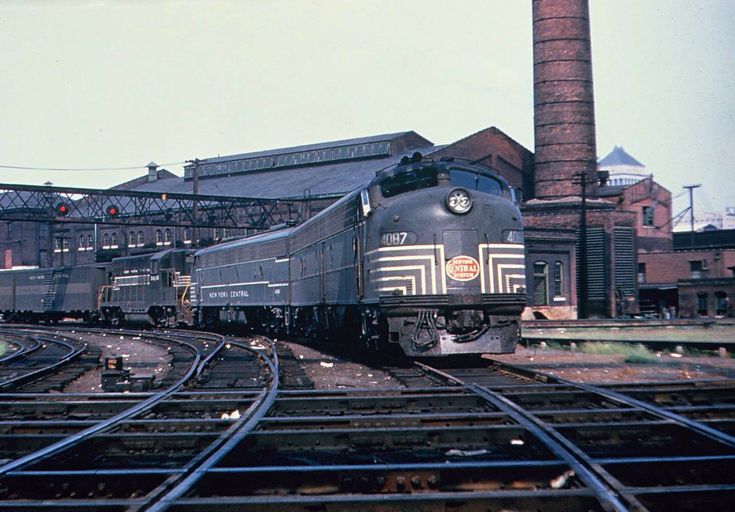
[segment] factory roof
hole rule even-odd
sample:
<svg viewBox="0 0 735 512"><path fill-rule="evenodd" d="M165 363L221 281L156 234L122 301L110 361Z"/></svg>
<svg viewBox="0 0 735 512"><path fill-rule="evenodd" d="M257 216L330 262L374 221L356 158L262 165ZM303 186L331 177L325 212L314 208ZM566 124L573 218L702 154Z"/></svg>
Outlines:
<svg viewBox="0 0 735 512"><path fill-rule="evenodd" d="M412 131L404 132L241 154L199 160L197 166L199 194L222 196L235 196L265 198L296 198L320 196L341 196L370 181L377 171L398 163L403 156L418 152L426 155L444 147L436 145ZM142 180L127 188L131 190L173 193L193 193L192 165L186 167L185 177L173 177L159 173L160 180L150 181Z"/></svg>

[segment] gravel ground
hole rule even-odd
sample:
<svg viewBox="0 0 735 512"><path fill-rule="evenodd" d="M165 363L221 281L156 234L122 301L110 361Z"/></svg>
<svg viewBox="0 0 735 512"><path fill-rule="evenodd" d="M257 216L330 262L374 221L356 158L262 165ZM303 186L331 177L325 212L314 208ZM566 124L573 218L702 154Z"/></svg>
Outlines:
<svg viewBox="0 0 735 512"><path fill-rule="evenodd" d="M624 355L604 355L536 347L527 348L519 346L515 354L486 356L508 363L529 368L574 381L591 383L642 382L735 378L735 359L728 357L711 357L672 353L667 351L655 352L653 362L643 363L626 363ZM381 369L354 362L333 354L295 342L286 342L317 389L346 389L402 387L401 383ZM131 368L133 374L141 375L152 374L159 380L165 376L171 357L164 346L142 342L139 337L121 336L113 332L106 335L86 336L87 341L102 348L102 361L105 356L123 355L125 368ZM101 367L84 374L66 388L65 392L100 392Z"/></svg>
<svg viewBox="0 0 735 512"><path fill-rule="evenodd" d="M123 368L131 368L131 375L155 375L155 381L159 381L164 378L168 370L171 359L166 347L157 344L147 343L141 340L140 336L130 336L117 334L110 332L102 335L85 335L83 339L91 345L98 346L102 351L100 367L86 372L64 389L65 392L93 393L101 391L101 372L105 357L119 355L123 357Z"/></svg>
<svg viewBox="0 0 735 512"><path fill-rule="evenodd" d="M642 382L655 382L685 380L735 379L735 359L728 358L685 355L663 351L654 353L655 361L648 363L626 363L624 355L604 355L553 349L527 348L519 346L515 354L485 356L511 364L536 370L573 381L589 383ZM317 389L403 387L391 375L379 369L352 362L297 343L287 342L294 354L302 363L308 376L313 380Z"/></svg>
<svg viewBox="0 0 735 512"><path fill-rule="evenodd" d="M402 385L386 372L378 368L373 368L347 360L295 342L286 342L296 358L302 365L306 374L314 383L316 389L375 388L381 388L402 387Z"/></svg>

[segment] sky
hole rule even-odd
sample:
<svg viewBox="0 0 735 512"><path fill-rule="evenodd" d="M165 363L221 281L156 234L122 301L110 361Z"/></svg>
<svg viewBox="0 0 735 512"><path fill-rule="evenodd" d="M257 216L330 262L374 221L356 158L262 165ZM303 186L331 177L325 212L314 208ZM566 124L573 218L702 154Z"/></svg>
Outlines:
<svg viewBox="0 0 735 512"><path fill-rule="evenodd" d="M4 99L0 124L0 182L106 188L141 175L151 160L180 175L184 160L413 130L437 144L450 143L489 126L496 126L533 151L531 0L274 1L92 0L0 0L0 98ZM677 197L685 184L703 184L695 193L695 212L735 206L733 159L735 130L735 2L728 0L590 0L598 155L602 157L620 144ZM64 169L95 169L83 171L18 170L7 166ZM674 201L674 214L686 208L689 199L683 195Z"/></svg>

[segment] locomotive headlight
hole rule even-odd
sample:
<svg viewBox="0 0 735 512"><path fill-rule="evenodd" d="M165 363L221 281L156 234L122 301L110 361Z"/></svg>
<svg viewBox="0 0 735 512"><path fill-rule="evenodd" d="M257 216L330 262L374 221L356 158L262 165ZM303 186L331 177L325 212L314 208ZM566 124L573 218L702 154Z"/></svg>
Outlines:
<svg viewBox="0 0 735 512"><path fill-rule="evenodd" d="M447 195L446 203L451 212L458 214L464 214L470 211L473 203L468 191L461 188L456 188Z"/></svg>

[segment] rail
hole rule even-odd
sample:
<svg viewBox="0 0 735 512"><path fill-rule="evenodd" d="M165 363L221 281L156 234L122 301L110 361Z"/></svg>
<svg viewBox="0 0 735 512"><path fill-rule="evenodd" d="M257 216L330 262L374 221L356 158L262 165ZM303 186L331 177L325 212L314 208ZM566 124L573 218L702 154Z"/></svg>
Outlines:
<svg viewBox="0 0 735 512"><path fill-rule="evenodd" d="M54 372L78 358L87 348L86 344L79 346L74 342L52 337L38 335L33 337L39 346L38 349L31 351L37 353L46 344L52 344L59 345L69 350L62 358L41 368L24 373L16 377L3 380L0 384L0 391L6 391L41 378ZM25 357L32 352L25 352Z"/></svg>
<svg viewBox="0 0 735 512"><path fill-rule="evenodd" d="M735 481L730 473L719 468L735 463L735 438L728 432L735 391L735 384L713 384L716 394L706 385L687 387L695 405L664 407L657 404L665 396L687 385L679 383L627 385L614 389L573 382L547 374L495 361L488 364L488 370L518 375L525 382L514 385L504 382L493 385L482 385L469 376L466 369L438 370L422 364L421 371L430 371L453 383L462 382L465 388L477 393L510 415L551 447L559 447L558 455L570 464L570 468L594 489L604 505L627 510L665 510L724 503L735 490ZM704 416L710 424L685 416L685 414Z"/></svg>
<svg viewBox="0 0 735 512"><path fill-rule="evenodd" d="M193 486L206 475L254 429L271 408L277 398L279 390L279 372L278 355L275 343L271 343L272 360L264 357L262 353L243 344L231 342L241 348L253 352L268 367L272 376L270 387L262 391L236 423L222 435L204 451L186 466L181 476L186 476L166 493L154 501L146 510L150 512L160 512L172 505L180 498Z"/></svg>
<svg viewBox="0 0 735 512"><path fill-rule="evenodd" d="M201 371L202 355L196 347L186 342L179 342L182 346L192 351L195 358L186 374L169 388L151 396L140 403L110 418L93 425L74 435L65 438L40 450L6 463L0 466L0 475L4 475L30 464L38 462L63 450L76 445L95 434L110 428L122 421L135 415L151 409L154 406L170 396Z"/></svg>

